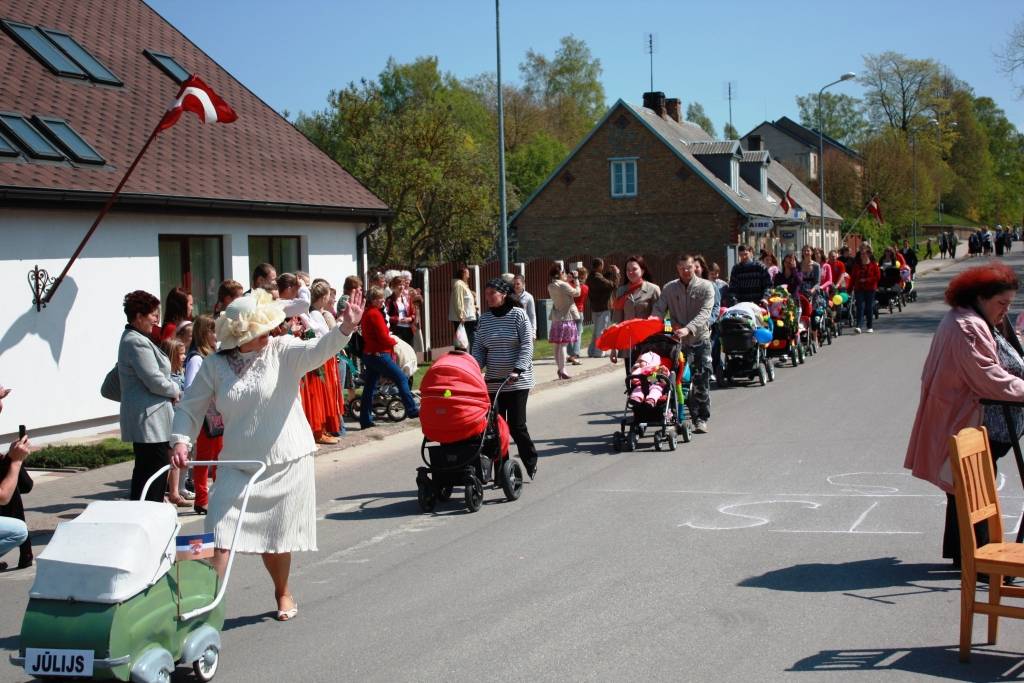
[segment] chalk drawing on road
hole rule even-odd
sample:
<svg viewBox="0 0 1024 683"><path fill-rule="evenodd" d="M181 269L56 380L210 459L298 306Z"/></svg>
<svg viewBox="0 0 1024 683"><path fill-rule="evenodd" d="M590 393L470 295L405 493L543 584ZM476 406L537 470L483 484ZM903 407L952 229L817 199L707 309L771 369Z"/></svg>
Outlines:
<svg viewBox="0 0 1024 683"><path fill-rule="evenodd" d="M717 508L720 514L748 521L753 523L737 524L726 526L717 525L713 526L703 525L692 522L686 522L676 526L687 527L700 530L728 530L752 528L769 524L771 519L757 515L739 513L734 510L756 506L782 504L797 505L804 509L819 509L821 504L813 501L791 500L768 500L724 505Z"/></svg>

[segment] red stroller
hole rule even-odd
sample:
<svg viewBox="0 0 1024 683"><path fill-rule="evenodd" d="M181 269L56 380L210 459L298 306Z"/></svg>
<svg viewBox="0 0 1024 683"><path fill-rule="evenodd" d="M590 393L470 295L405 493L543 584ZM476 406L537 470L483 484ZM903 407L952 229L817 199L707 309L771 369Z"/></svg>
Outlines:
<svg viewBox="0 0 1024 683"><path fill-rule="evenodd" d="M510 435L507 423L495 410L479 367L471 354L454 350L433 363L421 382L420 422L424 437L421 447L421 457L425 465L417 469L418 502L424 513L433 511L438 501L449 501L455 486L465 486L465 506L471 513L480 509L483 499L483 485L493 481L495 489L500 485L509 501L517 500L521 495L523 483L523 467L519 461L511 459L508 454ZM504 386L504 381L494 396L495 402Z"/></svg>

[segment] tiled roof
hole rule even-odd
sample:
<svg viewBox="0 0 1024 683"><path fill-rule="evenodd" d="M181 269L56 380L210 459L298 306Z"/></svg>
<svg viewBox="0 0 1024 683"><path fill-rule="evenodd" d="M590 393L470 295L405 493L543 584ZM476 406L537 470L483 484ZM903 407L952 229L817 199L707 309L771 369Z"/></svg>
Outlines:
<svg viewBox="0 0 1024 683"><path fill-rule="evenodd" d="M769 184L769 194L781 199L782 195L789 189L792 197L802 209L806 211L808 216L821 218L820 197L799 181L795 175L781 163L772 163L767 168ZM825 218L841 221L842 217L826 203L825 208Z"/></svg>
<svg viewBox="0 0 1024 683"><path fill-rule="evenodd" d="M819 134L818 130L807 127L785 116L773 122L774 126L793 137L798 139L813 148L817 149L819 141ZM823 135L822 137L825 142L848 155L856 159L862 158L859 153L827 135Z"/></svg>
<svg viewBox="0 0 1024 683"><path fill-rule="evenodd" d="M203 125L188 112L175 126L157 137L124 189L121 202L161 197L169 203L186 202L260 209L355 215L379 215L389 210L381 200L316 147L295 128L140 0L0 0L0 18L67 31L123 81L125 87L108 87L54 75L8 35L0 31L0 111L64 118L108 161L105 166L73 165L69 163L0 161L0 197L50 191L68 196L97 196L111 192L180 87L145 57L143 49L166 53L190 71L197 74L234 108L239 117L236 123Z"/></svg>
<svg viewBox="0 0 1024 683"><path fill-rule="evenodd" d="M730 140L732 141L722 141L696 142L689 145L690 152L696 156L707 155L707 156L716 155L731 155L737 152L739 145L738 141Z"/></svg>
<svg viewBox="0 0 1024 683"><path fill-rule="evenodd" d="M752 151L742 151L741 162L746 163L770 163L770 153L766 150L756 150Z"/></svg>

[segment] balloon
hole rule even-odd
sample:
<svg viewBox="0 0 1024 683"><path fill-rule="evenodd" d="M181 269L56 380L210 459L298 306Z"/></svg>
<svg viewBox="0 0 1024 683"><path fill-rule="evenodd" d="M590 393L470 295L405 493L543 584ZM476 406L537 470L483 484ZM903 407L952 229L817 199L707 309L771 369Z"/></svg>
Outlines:
<svg viewBox="0 0 1024 683"><path fill-rule="evenodd" d="M785 323L784 320L780 320L776 323L778 327L783 328L785 327Z"/></svg>
<svg viewBox="0 0 1024 683"><path fill-rule="evenodd" d="M450 389L446 389L443 394L444 398L449 398L453 395Z"/></svg>
<svg viewBox="0 0 1024 683"><path fill-rule="evenodd" d="M844 303L841 295L838 294L833 296L832 301L832 302L835 306L839 306L843 304Z"/></svg>
<svg viewBox="0 0 1024 683"><path fill-rule="evenodd" d="M755 338L757 342L761 344L765 344L769 343L772 339L772 335L771 331L766 328L760 327L755 330Z"/></svg>
<svg viewBox="0 0 1024 683"><path fill-rule="evenodd" d="M845 292L841 292L839 296L840 296L843 304L847 303L849 300L849 294Z"/></svg>

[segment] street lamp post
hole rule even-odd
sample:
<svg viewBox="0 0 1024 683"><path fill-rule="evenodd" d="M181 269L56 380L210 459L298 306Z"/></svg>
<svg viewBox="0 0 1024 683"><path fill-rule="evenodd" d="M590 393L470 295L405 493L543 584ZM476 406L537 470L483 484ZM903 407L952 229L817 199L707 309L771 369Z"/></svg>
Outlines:
<svg viewBox="0 0 1024 683"><path fill-rule="evenodd" d="M821 248L825 249L825 217L824 213L825 201L825 187L823 135L823 121L822 98L823 92L828 88L839 83L855 78L856 74L852 72L845 72L839 79L824 86L819 90L817 101L818 107L819 151L818 173L819 177L820 221L820 230Z"/></svg>
<svg viewBox="0 0 1024 683"><path fill-rule="evenodd" d="M499 210L500 214L499 255L500 270L503 274L509 272L508 253L508 234L506 208L506 182L505 178L504 129L503 97L501 75L500 22L500 0L495 0L496 18L497 86L498 138L499 182Z"/></svg>

